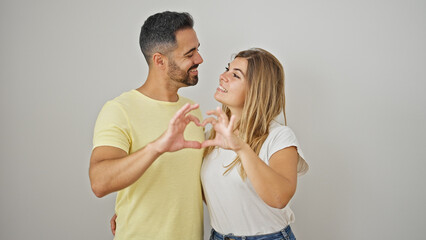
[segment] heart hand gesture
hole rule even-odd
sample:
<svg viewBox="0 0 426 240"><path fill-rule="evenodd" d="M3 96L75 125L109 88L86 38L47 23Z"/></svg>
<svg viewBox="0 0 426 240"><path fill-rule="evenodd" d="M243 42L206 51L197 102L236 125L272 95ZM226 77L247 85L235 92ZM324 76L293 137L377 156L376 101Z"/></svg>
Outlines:
<svg viewBox="0 0 426 240"><path fill-rule="evenodd" d="M184 148L192 148L201 149L201 143L196 141L186 141L184 138L184 132L187 126L190 122L194 122L198 126L202 127L198 118L188 113L193 110L198 108L200 106L197 104L191 105L187 103L178 111L170 121L168 128L160 137L156 142L156 146L157 151L161 153L168 152L172 152L180 150Z"/></svg>
<svg viewBox="0 0 426 240"><path fill-rule="evenodd" d="M229 120L226 114L222 110L219 106L216 110L212 110L207 112L208 115L215 115L217 118L210 117L204 120L202 125L204 126L207 124L212 124L215 131L216 131L216 135L214 139L207 140L202 143L202 147L215 146L236 151L242 147L243 143L242 141L234 132L235 116L233 115Z"/></svg>

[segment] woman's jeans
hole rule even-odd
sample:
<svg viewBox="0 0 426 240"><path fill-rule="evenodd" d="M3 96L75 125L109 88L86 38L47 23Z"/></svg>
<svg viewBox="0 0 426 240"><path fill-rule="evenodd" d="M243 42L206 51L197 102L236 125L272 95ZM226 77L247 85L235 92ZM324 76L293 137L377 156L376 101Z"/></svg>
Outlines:
<svg viewBox="0 0 426 240"><path fill-rule="evenodd" d="M288 225L288 226L280 231L273 233L261 235L249 236L236 236L232 234L228 234L224 235L217 232L213 229L211 231L210 240L296 240L296 239L291 229L290 225Z"/></svg>

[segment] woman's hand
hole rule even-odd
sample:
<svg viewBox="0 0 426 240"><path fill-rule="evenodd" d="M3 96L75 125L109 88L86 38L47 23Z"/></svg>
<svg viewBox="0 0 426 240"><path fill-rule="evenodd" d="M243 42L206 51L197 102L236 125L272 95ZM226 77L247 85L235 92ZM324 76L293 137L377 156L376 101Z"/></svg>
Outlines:
<svg viewBox="0 0 426 240"><path fill-rule="evenodd" d="M202 125L204 126L210 123L213 127L216 132L216 135L214 139L207 140L202 143L202 147L217 146L226 149L237 151L243 146L243 142L234 132L235 117L233 114L229 120L226 114L222 110L219 106L216 110L212 110L207 112L208 115L215 115L217 118L210 117L204 120Z"/></svg>

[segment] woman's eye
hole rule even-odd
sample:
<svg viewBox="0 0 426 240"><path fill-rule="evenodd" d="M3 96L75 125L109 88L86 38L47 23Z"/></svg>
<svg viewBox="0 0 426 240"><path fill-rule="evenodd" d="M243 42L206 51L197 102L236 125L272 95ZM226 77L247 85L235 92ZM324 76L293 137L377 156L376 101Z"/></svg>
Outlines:
<svg viewBox="0 0 426 240"><path fill-rule="evenodd" d="M237 78L241 78L236 74L234 72L233 76Z"/></svg>
<svg viewBox="0 0 426 240"><path fill-rule="evenodd" d="M226 72L230 70L228 69L230 68L226 67L225 66Z"/></svg>

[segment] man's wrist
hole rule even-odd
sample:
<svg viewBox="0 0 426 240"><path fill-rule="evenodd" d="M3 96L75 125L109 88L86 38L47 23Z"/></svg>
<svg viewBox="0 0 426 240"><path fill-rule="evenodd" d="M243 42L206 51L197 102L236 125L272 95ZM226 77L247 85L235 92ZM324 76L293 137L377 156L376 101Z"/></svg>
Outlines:
<svg viewBox="0 0 426 240"><path fill-rule="evenodd" d="M158 157L158 156L162 155L165 151L162 149L161 148L159 143L157 142L159 141L156 141L152 142L146 145L146 149L150 152L154 154L154 155Z"/></svg>

